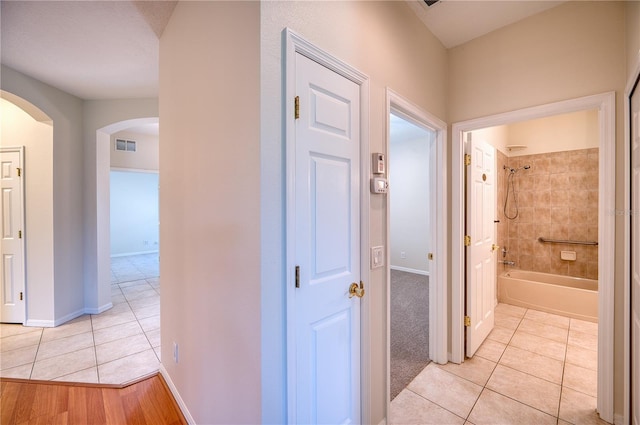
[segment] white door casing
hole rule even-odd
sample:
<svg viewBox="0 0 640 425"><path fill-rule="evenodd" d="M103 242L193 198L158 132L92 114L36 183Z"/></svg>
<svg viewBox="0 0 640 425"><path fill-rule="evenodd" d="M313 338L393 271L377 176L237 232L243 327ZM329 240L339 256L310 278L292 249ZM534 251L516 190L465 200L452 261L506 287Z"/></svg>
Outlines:
<svg viewBox="0 0 640 425"><path fill-rule="evenodd" d="M286 250L287 284L286 288L287 378L288 423L337 422L368 422L371 414L371 391L360 392L362 388L369 389L371 356L369 346L370 332L368 295L360 299L348 298L349 283L336 294L330 293L332 277L355 278L357 273L366 284L369 277L368 256L359 255L369 247L369 194L364 185L368 180L370 162L363 159L368 157L368 77L341 61L322 51L287 28L283 31L286 53L285 59L286 159ZM307 238L309 267L325 267L323 273L299 263L302 253L298 246L305 243L299 231L299 189L304 190L305 181L309 201L308 214L312 214L313 221L302 226L311 229L343 228L345 206L337 205L326 208L323 204L349 201L350 216L347 220L351 236L339 235L338 240L348 239L350 258L341 260L337 254L346 248L335 248L329 234L308 233ZM316 152L306 148L309 175L301 181L297 178L299 161L298 130L300 123L294 119L294 96L300 96L300 116L311 113L308 123L315 123L315 128L308 128L329 137L328 143ZM325 76L331 74L330 85L339 80L349 80L358 92L354 98L323 86L323 80L313 81L312 96L300 95L298 91L298 64L310 58L307 64ZM333 301L338 311L330 318L316 320L307 327L311 335L301 336L298 313L303 313L302 321L312 317L313 312L304 310L304 302L316 312L328 308ZM340 151L322 150L339 140L346 146L345 124L353 136L355 130L359 135L353 142L357 158L340 158ZM346 104L356 108L347 121L332 109L344 110ZM300 265L300 288L295 287L295 265ZM309 353L329 354L310 358L300 352L301 348ZM300 361L317 366L317 371L300 365ZM348 338L343 336L346 330L347 319L351 325ZM326 351L333 340L343 343ZM316 344L310 347L301 342L304 338ZM343 378L347 366L352 377ZM317 103L304 105L306 97ZM348 185L350 196L344 197L344 191ZM348 174L351 183L342 184ZM353 314L345 313L347 307ZM344 361L348 356L349 364Z"/></svg>
<svg viewBox="0 0 640 425"><path fill-rule="evenodd" d="M631 130L630 137L630 170L631 198L630 202L631 212L630 253L630 305L630 340L629 352L630 364L630 424L635 425L640 425L640 88L637 84L630 97Z"/></svg>
<svg viewBox="0 0 640 425"><path fill-rule="evenodd" d="M25 262L24 239L24 193L23 164L24 148L3 148L0 152L0 175L2 194L2 258L0 264L0 274L2 281L0 296L0 304L1 308L0 321L4 323L25 323Z"/></svg>
<svg viewBox="0 0 640 425"><path fill-rule="evenodd" d="M467 223L467 234L470 238L470 244L467 248L467 278L466 285L467 303L466 307L467 315L470 319L470 324L466 328L466 356L471 357L493 329L496 287L496 231L494 222L496 207L496 189L495 184L496 152L495 148L487 143L470 139L468 149L471 164L467 166L467 201L466 205Z"/></svg>

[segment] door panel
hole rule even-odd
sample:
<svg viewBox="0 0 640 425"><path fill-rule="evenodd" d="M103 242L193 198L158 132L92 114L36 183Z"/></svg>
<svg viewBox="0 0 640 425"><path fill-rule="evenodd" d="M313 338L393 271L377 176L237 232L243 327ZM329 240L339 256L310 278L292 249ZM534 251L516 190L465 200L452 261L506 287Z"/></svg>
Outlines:
<svg viewBox="0 0 640 425"><path fill-rule="evenodd" d="M467 247L467 281L466 288L467 302L466 309L471 323L466 329L466 355L471 358L475 352L493 328L494 318L496 274L496 259L493 245L496 239L494 222L496 201L495 172L495 148L486 143L471 140L469 144L469 150L471 157L471 163L467 168L468 173L467 222L467 234L471 239L471 245Z"/></svg>
<svg viewBox="0 0 640 425"><path fill-rule="evenodd" d="M25 281L24 268L24 249L22 236L23 226L22 179L18 172L21 167L21 150L6 150L1 153L0 166L0 177L2 194L1 198L2 222L2 259L0 263L0 275L1 281L0 302L1 307L0 321L7 323L23 323L25 319L24 292Z"/></svg>
<svg viewBox="0 0 640 425"><path fill-rule="evenodd" d="M352 282L360 282L360 181L359 86L351 81L301 55L296 53L296 90L300 103L300 116L295 125L295 261L299 268L299 288L295 290L296 380L296 423L360 423L360 301L358 297L349 298L349 287Z"/></svg>
<svg viewBox="0 0 640 425"><path fill-rule="evenodd" d="M637 85L631 96L631 194L631 248L630 252L631 270L631 350L630 356L631 362L631 424L640 425L640 95Z"/></svg>

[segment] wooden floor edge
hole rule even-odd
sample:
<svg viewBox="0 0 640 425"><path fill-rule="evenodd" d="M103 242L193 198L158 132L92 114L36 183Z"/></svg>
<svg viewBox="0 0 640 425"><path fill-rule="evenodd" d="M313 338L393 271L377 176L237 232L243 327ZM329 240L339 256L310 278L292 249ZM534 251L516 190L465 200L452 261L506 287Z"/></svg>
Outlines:
<svg viewBox="0 0 640 425"><path fill-rule="evenodd" d="M174 395L164 377L162 373L158 371L157 375L160 381L170 397L172 403L177 412L179 412L184 424L188 424L186 417Z"/></svg>
<svg viewBox="0 0 640 425"><path fill-rule="evenodd" d="M148 374L122 384L108 384L96 383L74 382L64 381L42 380L37 380L16 378L0 377L0 382L28 384L47 385L69 386L78 387L103 388L123 389L159 375L165 388L168 388L166 383L160 372L158 371L152 373ZM173 394L169 391L173 398Z"/></svg>

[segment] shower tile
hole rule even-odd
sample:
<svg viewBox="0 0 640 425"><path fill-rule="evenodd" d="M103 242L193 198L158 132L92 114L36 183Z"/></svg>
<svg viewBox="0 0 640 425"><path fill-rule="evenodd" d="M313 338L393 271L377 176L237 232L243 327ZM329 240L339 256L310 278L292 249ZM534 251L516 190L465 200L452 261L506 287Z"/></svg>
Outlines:
<svg viewBox="0 0 640 425"><path fill-rule="evenodd" d="M589 279L597 280L598 278L598 262L596 261L589 261L587 264L587 270L586 277Z"/></svg>
<svg viewBox="0 0 640 425"><path fill-rule="evenodd" d="M569 196L567 190L560 190L552 184L552 188L550 192L550 206L563 207L567 207L571 205L569 201Z"/></svg>
<svg viewBox="0 0 640 425"><path fill-rule="evenodd" d="M568 266L567 261L561 260L559 256L555 256L551 259L550 268L550 273L554 274L563 275L568 275L569 271L569 267Z"/></svg>
<svg viewBox="0 0 640 425"><path fill-rule="evenodd" d="M546 190L542 191L536 191L534 192L533 201L535 206L542 207L550 207L551 205L551 191L549 190Z"/></svg>
<svg viewBox="0 0 640 425"><path fill-rule="evenodd" d="M531 240L523 240L519 242L518 246L518 250L519 254L524 255L533 255L534 253L534 246L535 242Z"/></svg>
<svg viewBox="0 0 640 425"><path fill-rule="evenodd" d="M519 237L523 237L522 234L523 228L530 224L535 222L534 215L533 207L519 206L519 214L518 216L520 225L519 228Z"/></svg>
<svg viewBox="0 0 640 425"><path fill-rule="evenodd" d="M531 222L525 222L523 221L519 223L518 230L518 237L521 239L535 239L535 225ZM533 209L525 209L521 209L521 213L526 210L528 214L531 213Z"/></svg>
<svg viewBox="0 0 640 425"><path fill-rule="evenodd" d="M532 270L534 266L534 257L529 255L520 255L519 258L519 263L521 264L516 264L517 267L523 270Z"/></svg>
<svg viewBox="0 0 640 425"><path fill-rule="evenodd" d="M569 262L569 270L568 274L571 276L586 278L587 276L587 264L583 262L579 262L575 261L577 262Z"/></svg>
<svg viewBox="0 0 640 425"><path fill-rule="evenodd" d="M541 203L536 203L534 209L534 215L536 219L536 223L551 223L551 207L548 207L548 201L546 206Z"/></svg>
<svg viewBox="0 0 640 425"><path fill-rule="evenodd" d="M549 191L551 187L550 186L550 178L548 174L547 175L543 174L539 174L537 175L533 175L532 174L531 179L533 182L533 189L536 191Z"/></svg>
<svg viewBox="0 0 640 425"><path fill-rule="evenodd" d="M550 252L552 248L550 244L543 243L537 240L533 241L530 241L532 246L532 255L539 256L550 256L551 252ZM537 237L542 237L549 238L550 232L545 232L544 230L540 230L536 233L540 236Z"/></svg>
<svg viewBox="0 0 640 425"><path fill-rule="evenodd" d="M569 230L568 223L559 224L553 223L552 223L550 227L550 233L549 238L558 239L566 239L568 238Z"/></svg>
<svg viewBox="0 0 640 425"><path fill-rule="evenodd" d="M575 189L575 183L570 179L570 175L562 173L563 174L550 174L550 186L556 190L561 190L565 191L569 189Z"/></svg>

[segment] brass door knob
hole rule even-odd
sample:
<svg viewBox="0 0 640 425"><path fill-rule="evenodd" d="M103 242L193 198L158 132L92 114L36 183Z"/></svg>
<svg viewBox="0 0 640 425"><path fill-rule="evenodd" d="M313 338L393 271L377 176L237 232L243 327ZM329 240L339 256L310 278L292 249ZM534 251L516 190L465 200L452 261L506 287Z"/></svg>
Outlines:
<svg viewBox="0 0 640 425"><path fill-rule="evenodd" d="M499 247L498 245L494 244L493 243L491 248L492 252L497 250Z"/></svg>
<svg viewBox="0 0 640 425"><path fill-rule="evenodd" d="M361 298L363 297L365 293L364 286L362 281L360 281L360 284L354 282L350 285L349 290L349 298L351 298L354 296Z"/></svg>

